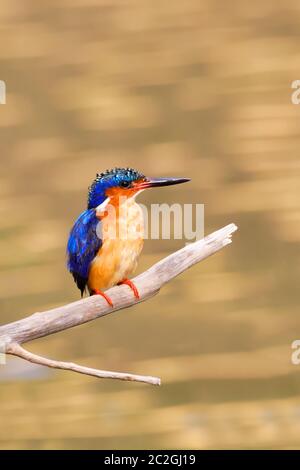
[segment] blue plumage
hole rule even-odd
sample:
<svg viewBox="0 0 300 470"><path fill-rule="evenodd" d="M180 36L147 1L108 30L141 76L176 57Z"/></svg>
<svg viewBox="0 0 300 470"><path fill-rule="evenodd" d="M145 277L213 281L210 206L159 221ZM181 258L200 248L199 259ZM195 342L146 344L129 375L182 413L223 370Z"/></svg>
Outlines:
<svg viewBox="0 0 300 470"><path fill-rule="evenodd" d="M68 261L67 263L69 271L71 272L77 285L83 295L87 283L90 264L101 247L102 241L100 237L98 224L100 223L96 216L94 209L88 209L81 214L76 221L70 233L67 248Z"/></svg>
<svg viewBox="0 0 300 470"><path fill-rule="evenodd" d="M101 204L105 200L106 196L105 194L107 189L115 187L126 187L132 182L144 177L145 176L133 169L129 168L116 168L112 170L107 170L105 173L97 174L96 178L89 189L88 200L88 209L94 208Z"/></svg>

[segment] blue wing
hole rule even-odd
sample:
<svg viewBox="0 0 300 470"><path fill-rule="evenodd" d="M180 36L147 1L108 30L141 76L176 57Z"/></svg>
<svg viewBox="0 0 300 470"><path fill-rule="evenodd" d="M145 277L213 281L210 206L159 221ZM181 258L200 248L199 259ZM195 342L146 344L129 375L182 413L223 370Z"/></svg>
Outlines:
<svg viewBox="0 0 300 470"><path fill-rule="evenodd" d="M95 210L90 209L83 212L76 221L70 233L67 248L67 254L68 258L67 265L69 270L72 274L77 285L80 290L82 295L87 285L89 268L92 261L101 247L102 243L101 236L99 233L99 225L100 223L95 214Z"/></svg>

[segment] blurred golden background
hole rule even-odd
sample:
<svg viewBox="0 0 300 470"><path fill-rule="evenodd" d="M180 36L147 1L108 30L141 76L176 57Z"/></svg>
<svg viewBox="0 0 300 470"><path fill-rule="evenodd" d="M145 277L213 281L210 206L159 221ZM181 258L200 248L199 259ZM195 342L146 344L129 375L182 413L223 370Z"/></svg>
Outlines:
<svg viewBox="0 0 300 470"><path fill-rule="evenodd" d="M99 380L66 372L48 370L14 359L0 369L0 449L201 448L300 448L300 368L291 364L291 341L300 338L299 301L300 179L300 106L291 104L291 82L300 78L300 4L295 0L254 0L250 2L195 0L47 0L39 4L33 1L2 0L0 12L0 79L7 83L7 104L0 106L1 159L0 190L0 275L1 323L12 321L31 313L76 300L80 295L65 268L65 246L70 228L76 216L85 208L87 188L97 172L116 166L132 166L151 176L192 176L192 182L179 188L145 192L139 199L142 203L160 202L205 203L205 234L232 222L240 226L232 245L174 280L156 298L138 306L28 345L30 350L63 360L71 360L93 367L162 376L163 387ZM182 241L148 241L138 269L141 271L182 245Z"/></svg>

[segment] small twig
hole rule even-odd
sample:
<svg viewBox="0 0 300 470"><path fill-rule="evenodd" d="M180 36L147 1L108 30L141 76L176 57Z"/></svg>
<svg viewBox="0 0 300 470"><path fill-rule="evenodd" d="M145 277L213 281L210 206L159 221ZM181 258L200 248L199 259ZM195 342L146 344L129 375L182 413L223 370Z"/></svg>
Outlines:
<svg viewBox="0 0 300 470"><path fill-rule="evenodd" d="M114 305L112 309L101 296L94 296L60 307L40 313L36 313L23 319L0 327L0 352L6 353L21 357L26 360L54 368L69 370L98 377L143 382L160 385L160 378L143 376L98 370L84 367L76 364L51 360L31 353L24 349L20 345L29 341L55 333L96 319L100 317L130 306L138 302L144 301L157 294L162 286L190 267L220 250L231 242L231 236L237 229L236 225L230 224L225 227L211 234L203 239L188 245L176 252L165 258L137 277L133 280L139 291L140 297L139 301L136 300L131 291L127 286L114 287L107 292Z"/></svg>
<svg viewBox="0 0 300 470"><path fill-rule="evenodd" d="M67 370L100 378L111 379L116 379L126 381L131 381L142 382L154 385L160 385L161 382L159 378L150 376L134 375L136 374L114 372L95 369L79 365L75 363L52 360L45 357L34 354L28 351L18 344L13 342L9 347L8 353L17 356L30 362L52 368Z"/></svg>

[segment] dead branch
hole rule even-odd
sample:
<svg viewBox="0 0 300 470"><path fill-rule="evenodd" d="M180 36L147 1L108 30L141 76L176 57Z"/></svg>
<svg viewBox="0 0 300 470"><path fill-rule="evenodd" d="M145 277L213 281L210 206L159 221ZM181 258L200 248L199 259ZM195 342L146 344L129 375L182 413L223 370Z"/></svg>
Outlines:
<svg viewBox="0 0 300 470"><path fill-rule="evenodd" d="M202 239L188 245L160 261L143 273L134 278L134 282L139 291L140 299L138 300L132 295L132 291L126 286L113 287L107 292L114 305L112 309L101 296L94 296L43 312L39 312L15 322L0 326L0 352L20 357L28 361L53 368L68 370L97 377L142 382L156 385L160 385L160 379L156 377L144 376L93 369L72 363L53 360L33 354L22 347L21 344L91 321L108 314L146 300L157 294L162 287L182 272L220 250L231 242L231 236L237 229L236 225L230 224Z"/></svg>

